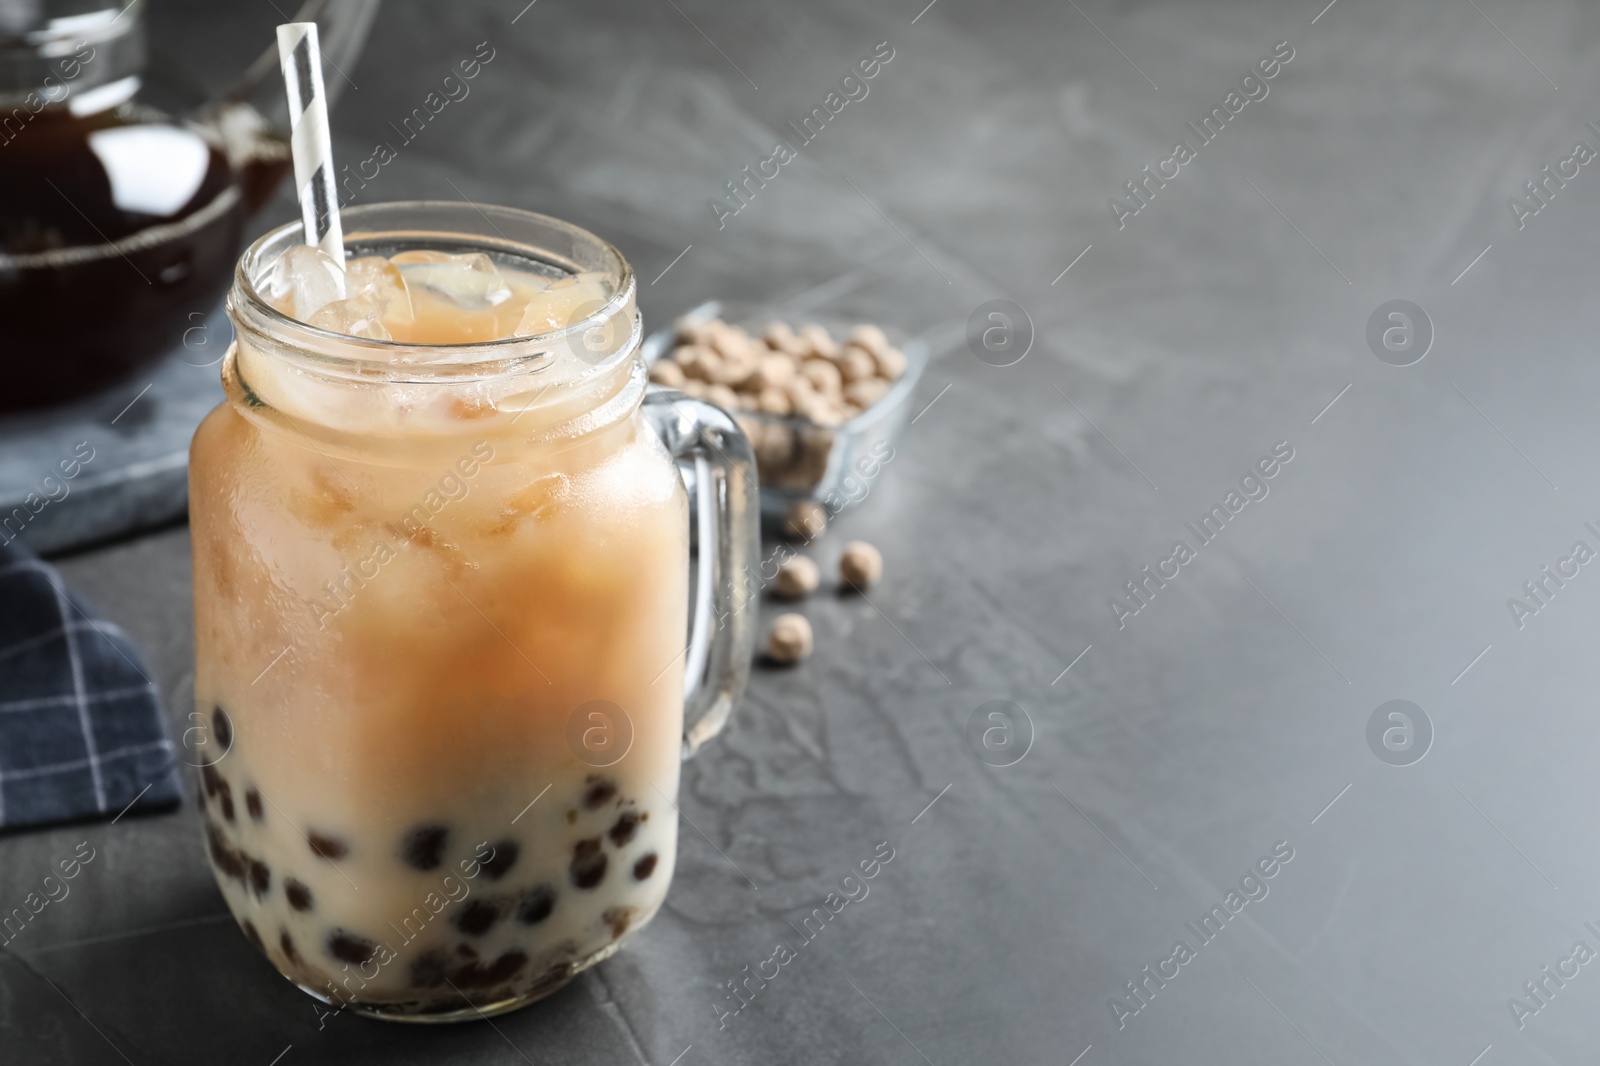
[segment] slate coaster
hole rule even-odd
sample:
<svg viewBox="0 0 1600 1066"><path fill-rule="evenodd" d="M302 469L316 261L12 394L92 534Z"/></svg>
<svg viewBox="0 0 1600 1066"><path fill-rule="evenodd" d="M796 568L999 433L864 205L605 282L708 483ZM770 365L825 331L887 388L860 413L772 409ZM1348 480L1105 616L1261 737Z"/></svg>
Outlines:
<svg viewBox="0 0 1600 1066"><path fill-rule="evenodd" d="M18 539L38 553L59 552L172 520L187 511L187 447L200 420L223 399L219 364L232 339L232 328L219 305L210 315L196 314L181 343L164 360L117 385L82 400L36 412L0 416L0 543Z"/></svg>

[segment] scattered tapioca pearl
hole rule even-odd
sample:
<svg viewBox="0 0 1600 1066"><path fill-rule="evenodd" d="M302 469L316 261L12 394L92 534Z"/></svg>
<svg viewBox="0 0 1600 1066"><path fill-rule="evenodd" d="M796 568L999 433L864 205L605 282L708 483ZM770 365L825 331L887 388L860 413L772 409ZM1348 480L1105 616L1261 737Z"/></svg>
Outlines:
<svg viewBox="0 0 1600 1066"><path fill-rule="evenodd" d="M437 988L444 984L448 970L448 958L438 951L430 951L414 960L411 967L410 978L412 984L423 989Z"/></svg>
<svg viewBox="0 0 1600 1066"><path fill-rule="evenodd" d="M653 873L659 860L657 854L653 852L640 858L633 867L633 873L636 879L640 881L648 879Z"/></svg>
<svg viewBox="0 0 1600 1066"><path fill-rule="evenodd" d="M640 813L632 811L623 811L610 830L608 835L615 846L622 847L633 839L642 820Z"/></svg>
<svg viewBox="0 0 1600 1066"><path fill-rule="evenodd" d="M233 742L233 730L230 718L227 713L220 705L215 705L212 714L213 734L218 743L218 757L230 750Z"/></svg>
<svg viewBox="0 0 1600 1066"><path fill-rule="evenodd" d="M338 960L358 965L363 964L370 960L376 951L376 945L371 941L343 930L336 930L329 935L327 943L328 953Z"/></svg>
<svg viewBox="0 0 1600 1066"><path fill-rule="evenodd" d="M311 849L319 857L331 860L337 860L346 856L350 850L344 841L312 831L308 836L308 842Z"/></svg>
<svg viewBox="0 0 1600 1066"><path fill-rule="evenodd" d="M270 886L270 870L265 862L252 858L247 860L249 867L249 878L252 888L258 896L266 894Z"/></svg>
<svg viewBox="0 0 1600 1066"><path fill-rule="evenodd" d="M220 796L220 808L224 819L230 823L235 822L235 807L230 788L225 780L222 784L222 790Z"/></svg>
<svg viewBox="0 0 1600 1066"><path fill-rule="evenodd" d="M242 879L244 875L244 866L240 857L228 843L223 831L214 823L207 821L207 841L210 858L215 868L224 875L233 878Z"/></svg>
<svg viewBox="0 0 1600 1066"><path fill-rule="evenodd" d="M525 892L519 901L517 915L518 920L526 925L536 925L548 918L552 912L555 902L555 891L550 885L540 885Z"/></svg>
<svg viewBox="0 0 1600 1066"><path fill-rule="evenodd" d="M617 786L613 781L599 777L595 775L590 775L583 799L584 808L592 810L597 809L615 797L617 793Z"/></svg>
<svg viewBox="0 0 1600 1066"><path fill-rule="evenodd" d="M259 950L265 952L265 948L262 940L254 924L248 920L242 922L242 928L249 941Z"/></svg>
<svg viewBox="0 0 1600 1066"><path fill-rule="evenodd" d="M474 899L465 903L455 916L454 923L461 932L473 936L480 936L487 932L500 918L500 909L495 903L480 899Z"/></svg>
<svg viewBox="0 0 1600 1066"><path fill-rule="evenodd" d="M297 965L301 962L295 943L286 928L280 932L280 947L285 957L292 963Z"/></svg>
<svg viewBox="0 0 1600 1066"><path fill-rule="evenodd" d="M499 880L514 866L519 856L520 848L516 841L508 839L492 845L492 853L489 859L481 863L481 870L492 880Z"/></svg>
<svg viewBox="0 0 1600 1066"><path fill-rule="evenodd" d="M245 800L247 811L253 820L260 822L264 820L264 809L261 795L256 788L252 787L246 791Z"/></svg>
<svg viewBox="0 0 1600 1066"><path fill-rule="evenodd" d="M574 856L569 871L573 884L580 889L592 889L598 885L605 875L608 863L607 856L602 852L600 838L596 837L578 841L574 850Z"/></svg>
<svg viewBox="0 0 1600 1066"><path fill-rule="evenodd" d="M224 784L220 774L213 765L207 764L201 768L201 776L205 794L212 797Z"/></svg>
<svg viewBox="0 0 1600 1066"><path fill-rule="evenodd" d="M629 906L617 906L606 909L601 918L611 927L613 940L619 939L628 929L635 914L636 908Z"/></svg>
<svg viewBox="0 0 1600 1066"><path fill-rule="evenodd" d="M413 868L424 871L433 870L442 864L449 836L448 827L440 825L419 825L408 831L402 840L400 850L402 861Z"/></svg>
<svg viewBox="0 0 1600 1066"><path fill-rule="evenodd" d="M313 909L313 897L309 888L301 882L293 878L285 878L284 883L285 894L289 903L293 909L304 912Z"/></svg>

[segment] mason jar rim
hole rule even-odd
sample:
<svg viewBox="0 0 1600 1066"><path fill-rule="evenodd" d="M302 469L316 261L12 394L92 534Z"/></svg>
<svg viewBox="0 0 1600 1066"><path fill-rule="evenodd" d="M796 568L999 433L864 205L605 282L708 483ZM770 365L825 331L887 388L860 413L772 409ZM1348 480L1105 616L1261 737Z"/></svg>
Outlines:
<svg viewBox="0 0 1600 1066"><path fill-rule="evenodd" d="M586 332L613 320L635 301L636 279L630 264L615 246L587 230L553 217L522 209L460 201L413 200L384 202L341 209L341 220L347 244L362 241L448 240L471 250L506 253L568 271L604 270L616 278L616 289L603 306L580 321L543 333L450 344L427 344L356 337L304 323L274 308L256 287L256 280L288 247L303 243L303 221L287 222L256 239L238 259L226 307L237 329L249 331L336 375L401 380L479 379L543 367L553 351L574 346ZM637 347L640 331L636 310L630 336L612 356L626 356ZM615 358L604 358L586 370L582 378L613 365ZM395 359L395 351L416 352L422 359Z"/></svg>

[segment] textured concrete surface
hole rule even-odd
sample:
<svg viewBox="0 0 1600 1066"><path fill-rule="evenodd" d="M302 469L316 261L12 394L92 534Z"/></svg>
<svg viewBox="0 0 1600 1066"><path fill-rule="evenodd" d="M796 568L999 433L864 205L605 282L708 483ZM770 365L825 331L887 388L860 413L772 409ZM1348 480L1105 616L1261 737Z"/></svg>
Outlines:
<svg viewBox="0 0 1600 1066"><path fill-rule="evenodd" d="M730 733L685 769L682 853L668 906L637 944L541 1005L487 1024L420 1030L318 1015L231 926L204 862L195 812L0 838L0 908L14 904L81 839L100 857L0 958L0 1060L21 1062L902 1063L1530 1064L1593 1062L1600 978L1573 958L1576 941L1600 951L1596 706L1600 579L1576 561L1534 601L1522 589L1597 535L1595 289L1600 176L1584 165L1520 226L1506 202L1584 143L1600 149L1600 11L1574 0L1036 3L627 4L391 3L335 119L340 158L362 160L481 41L496 51L464 100L448 105L361 193L372 198L463 197L551 211L613 238L637 267L652 323L708 297L784 297L846 278L822 297L944 337L899 450L863 507L818 545L825 572L848 536L873 540L889 562L871 602L822 596L807 604L819 651L802 670L760 673ZM179 528L66 560L66 575L143 642L176 708L189 696L188 535ZM725 991L882 840L897 855L870 889L721 1029ZM721 229L711 202L883 40L895 58ZM994 298L1025 307L1036 337L1021 363L987 366L962 340L968 314ZM1434 333L1425 358L1373 353L1368 320L1392 299L1420 305ZM204 70L276 17L216 9L195 14L186 53ZM1285 40L1294 58L1204 146L1191 130ZM1184 138L1196 152L1120 230L1107 202ZM1171 560L1181 539L1193 554L1134 614L1124 586ZM1010 754L982 747L993 700L1012 702ZM1187 527L1216 505L1239 510L1209 544ZM1210 941L1192 927L1233 892L1236 914ZM1293 452L1264 482L1240 481L1277 446Z"/></svg>

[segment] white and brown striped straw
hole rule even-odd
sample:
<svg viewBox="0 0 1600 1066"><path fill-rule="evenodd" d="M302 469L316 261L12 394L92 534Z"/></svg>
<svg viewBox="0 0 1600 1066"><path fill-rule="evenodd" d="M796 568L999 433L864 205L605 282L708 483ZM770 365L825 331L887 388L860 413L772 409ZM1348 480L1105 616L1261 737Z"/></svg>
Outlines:
<svg viewBox="0 0 1600 1066"><path fill-rule="evenodd" d="M338 206L325 92L318 43L318 27L314 22L280 24L276 31L289 108L294 172L307 243L320 249L342 267L344 263L344 249Z"/></svg>

